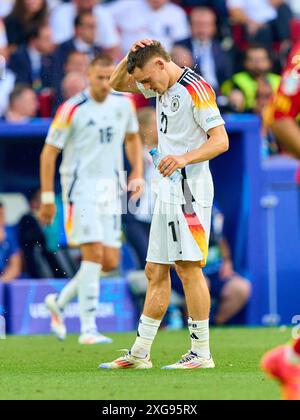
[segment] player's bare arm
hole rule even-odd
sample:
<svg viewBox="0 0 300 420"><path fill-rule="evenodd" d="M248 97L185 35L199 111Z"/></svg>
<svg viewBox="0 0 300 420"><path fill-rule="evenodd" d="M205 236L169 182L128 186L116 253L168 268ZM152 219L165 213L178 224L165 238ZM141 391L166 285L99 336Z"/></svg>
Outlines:
<svg viewBox="0 0 300 420"><path fill-rule="evenodd" d="M224 126L220 126L209 130L208 134L209 138L200 148L187 153L181 156L166 156L161 162L158 168L161 173L164 177L168 177L172 175L176 170L185 168L187 165L200 163L211 160L228 151L229 149L229 139L226 131Z"/></svg>
<svg viewBox="0 0 300 420"><path fill-rule="evenodd" d="M4 271L0 277L0 281L5 284L9 284L10 283L20 276L22 272L22 259L21 255L18 251L10 258L9 263L7 267Z"/></svg>
<svg viewBox="0 0 300 420"><path fill-rule="evenodd" d="M286 118L280 120L274 121L270 127L273 133L276 137L283 145L287 151L291 152L297 159L300 159L300 129L298 123L292 118Z"/></svg>
<svg viewBox="0 0 300 420"><path fill-rule="evenodd" d="M141 93L137 87L136 82L132 76L127 72L127 57L125 57L119 64L112 75L110 81L110 85L115 91L133 93ZM148 45L151 45L153 41L151 40L142 40L137 42L132 46L131 51L135 51L139 48L143 48Z"/></svg>
<svg viewBox="0 0 300 420"><path fill-rule="evenodd" d="M56 166L56 162L61 150L51 145L46 144L43 149L40 160L40 176L41 182L42 202L39 217L42 224L47 225L52 224L56 213L56 209L55 202L51 202L51 199L43 202L43 196L49 193L49 197L53 194L54 196L54 182Z"/></svg>
<svg viewBox="0 0 300 420"><path fill-rule="evenodd" d="M144 172L143 163L143 157L142 159L143 152L143 148L141 140L140 135L136 133L127 133L125 140L125 145L126 155L130 163L132 169L130 175L128 179L128 190L132 193L131 196L134 200L138 200L142 194L143 188L144 179L143 170Z"/></svg>

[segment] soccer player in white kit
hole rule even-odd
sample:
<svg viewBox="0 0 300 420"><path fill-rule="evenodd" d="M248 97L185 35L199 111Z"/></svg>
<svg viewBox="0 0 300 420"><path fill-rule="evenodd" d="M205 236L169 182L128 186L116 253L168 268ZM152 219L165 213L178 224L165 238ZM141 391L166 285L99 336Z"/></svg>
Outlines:
<svg viewBox="0 0 300 420"><path fill-rule="evenodd" d="M70 245L79 246L82 254L82 262L79 270L74 279L69 282L59 295L49 295L46 299L46 303L52 315L52 330L59 339L66 339L66 330L64 319L64 308L77 295L79 299L81 329L80 344L97 344L111 342L110 339L98 333L96 323L96 314L99 298L99 282L101 271L110 271L118 267L121 242L121 218L118 170L118 162L122 156L124 139L128 158L132 167L128 188L133 191L132 198L137 199L140 192L134 189L137 179L141 180L143 176L142 147L138 133L139 129L134 106L129 98L118 93L111 92L109 81L114 69L114 64L111 58L103 54L95 58L90 65L88 74L89 88L85 91L63 104L57 113L51 126L41 157L41 173L42 203L40 218L43 224L51 224L56 212L54 190L54 182L56 162L59 154L63 149L63 158L60 170L64 205L66 234Z"/></svg>
<svg viewBox="0 0 300 420"><path fill-rule="evenodd" d="M146 270L148 281L148 288L144 310L139 323L137 338L131 350L121 357L110 363L103 363L99 368L112 369L128 368L145 369L153 367L150 356L151 347L169 304L171 288L170 267L174 264L183 284L189 315L189 328L191 340L191 350L177 362L165 367L165 369L215 368L210 350L209 331L210 295L202 269L206 265L213 199L213 184L208 162L229 149L229 140L217 105L214 91L203 79L189 68L182 69L175 64L159 42L150 40L143 40L134 45L128 55L118 66L111 79L111 85L116 91L141 92L147 97L156 97L159 140L158 148L163 157L158 167L160 174L156 188L157 196L156 208L152 223ZM181 170L184 179L182 184L174 184L168 177L177 170Z"/></svg>

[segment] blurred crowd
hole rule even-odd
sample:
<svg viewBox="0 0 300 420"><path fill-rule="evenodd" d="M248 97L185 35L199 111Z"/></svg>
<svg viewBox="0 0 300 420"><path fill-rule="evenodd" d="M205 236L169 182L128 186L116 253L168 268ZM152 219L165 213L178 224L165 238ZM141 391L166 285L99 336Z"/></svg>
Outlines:
<svg viewBox="0 0 300 420"><path fill-rule="evenodd" d="M225 111L261 113L262 109L278 85L281 68L295 38L299 35L300 2L295 0L103 0L0 0L0 55L6 59L0 59L0 117L8 122L17 123L27 122L38 117L51 117L62 102L86 87L86 70L89 62L100 50L112 55L116 62L124 56L135 40L145 38L159 39L171 53L174 61L183 66L190 66L200 73L216 90L220 107Z"/></svg>

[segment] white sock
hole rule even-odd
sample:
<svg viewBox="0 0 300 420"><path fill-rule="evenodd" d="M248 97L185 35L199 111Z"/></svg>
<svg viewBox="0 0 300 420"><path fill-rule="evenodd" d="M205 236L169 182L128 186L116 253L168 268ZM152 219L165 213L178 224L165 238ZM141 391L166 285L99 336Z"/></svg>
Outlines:
<svg viewBox="0 0 300 420"><path fill-rule="evenodd" d="M189 318L188 324L191 338L192 342L192 352L205 359L209 360L211 356L210 347L209 321L210 320L200 321L195 321L191 318Z"/></svg>
<svg viewBox="0 0 300 420"><path fill-rule="evenodd" d="M96 317L98 304L99 300L100 290L100 276L102 268L100 264L98 264L91 262L83 261L81 264L79 281L78 282L78 292L80 313L81 327L81 333L84 334L94 333L97 332Z"/></svg>
<svg viewBox="0 0 300 420"><path fill-rule="evenodd" d="M138 336L131 350L131 354L136 357L141 358L145 358L150 354L152 345L156 336L161 323L161 321L155 320L146 316L142 315L139 322L138 332Z"/></svg>
<svg viewBox="0 0 300 420"><path fill-rule="evenodd" d="M72 280L70 280L58 296L57 301L57 303L59 307L63 312L67 305L70 302L77 296L78 292L78 283L80 275L80 269L79 271Z"/></svg>

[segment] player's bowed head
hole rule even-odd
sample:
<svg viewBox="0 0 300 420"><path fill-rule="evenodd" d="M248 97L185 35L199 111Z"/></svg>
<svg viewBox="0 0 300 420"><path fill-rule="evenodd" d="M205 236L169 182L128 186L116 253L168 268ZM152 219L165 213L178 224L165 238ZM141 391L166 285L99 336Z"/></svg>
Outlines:
<svg viewBox="0 0 300 420"><path fill-rule="evenodd" d="M110 82L111 87L118 91L126 92L141 93L137 86L137 83L142 84L145 90L150 90L162 95L172 86L176 83L183 73L183 69L178 66L172 61L171 57L159 41L146 39L146 40L137 41L132 47L126 58L118 66L112 76Z"/></svg>
<svg viewBox="0 0 300 420"><path fill-rule="evenodd" d="M127 71L133 77L135 81L142 84L146 90L151 90L162 95L172 86L173 86L183 73L183 70L172 61L171 57L159 41L147 41L145 46L142 41L135 45L128 55L127 60Z"/></svg>

